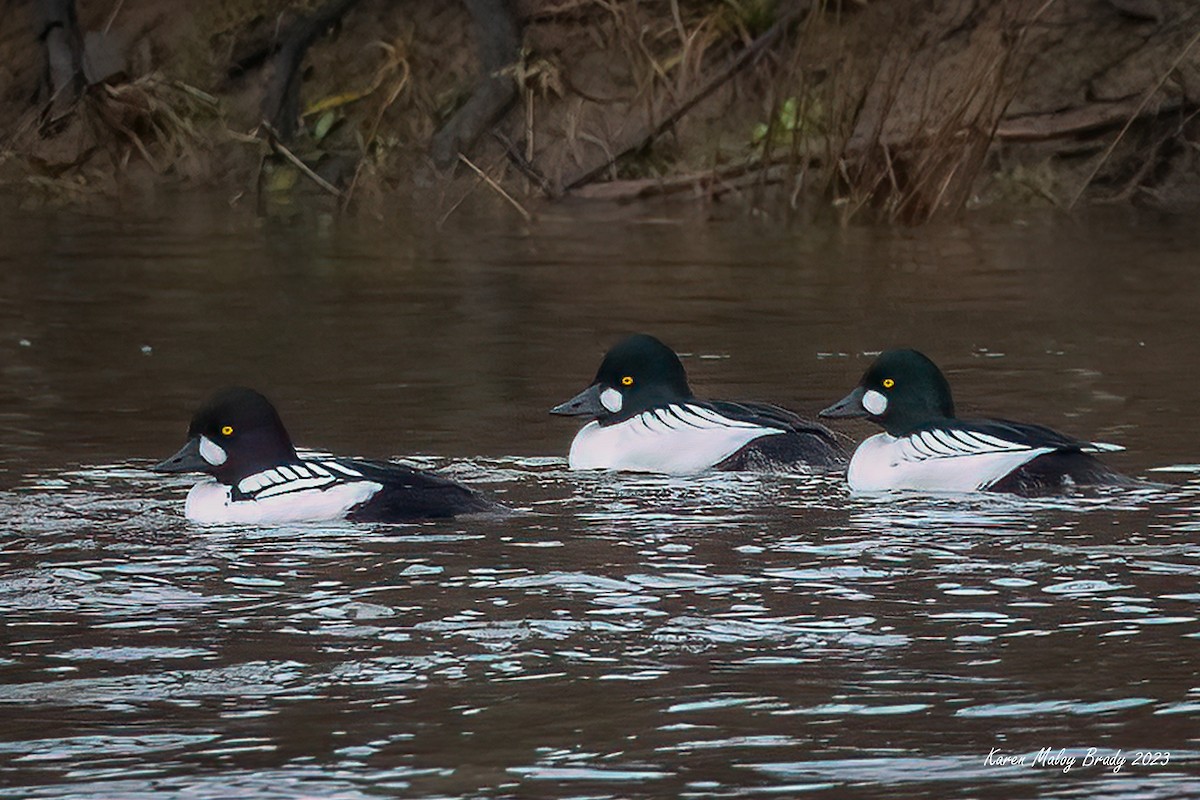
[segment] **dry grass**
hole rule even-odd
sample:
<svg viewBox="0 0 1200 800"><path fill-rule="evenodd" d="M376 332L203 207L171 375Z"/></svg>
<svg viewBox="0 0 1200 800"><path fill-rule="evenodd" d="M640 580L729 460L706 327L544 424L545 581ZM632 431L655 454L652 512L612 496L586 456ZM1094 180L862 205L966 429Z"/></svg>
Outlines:
<svg viewBox="0 0 1200 800"><path fill-rule="evenodd" d="M765 137L760 159L763 165L789 164L785 209L795 213L804 202L828 201L843 225L865 214L875 219L914 225L960 212L968 202L994 138L995 128L1022 77L1017 55L1024 43L1023 33L1038 10L1000 3L985 13L997 16L976 21L974 31L957 42L939 41L935 36L947 26L936 14L893 18L888 25L888 39L872 62L864 63L863 54L873 52L846 38L840 17L829 13L813 14L794 35L791 59L771 84L782 88L796 107L795 118L806 123L792 125L782 143L773 131ZM813 69L806 55L819 47L818 41L836 42L825 62L831 68ZM771 125L778 128L777 112L785 100L775 95Z"/></svg>
<svg viewBox="0 0 1200 800"><path fill-rule="evenodd" d="M16 127L2 158L23 163L20 180L52 197L57 191L65 200L92 193L98 175L123 173L135 159L144 163L156 174L192 178L205 175L210 166L214 124L220 126L221 108L218 99L186 83L154 73L120 84L99 84L89 87L68 111L54 118L41 118L41 108L30 109Z"/></svg>
<svg viewBox="0 0 1200 800"><path fill-rule="evenodd" d="M1014 0L1005 3L817 0L792 18L793 0L527 0L526 50L510 71L518 86L518 107L466 156L500 188L528 208L530 195L558 198L575 182L589 196L629 199L666 195L716 202L731 195L758 214L917 224L957 214L970 203L984 173L997 168L996 130L1030 63L1029 25L1056 0ZM305 64L306 131L287 146L313 169L320 158L343 162L335 178L344 206L386 197L399 186L428 185L443 196L444 210L487 184L461 162L452 181L435 172L426 155L431 137L469 94L480 72L473 29L463 4L411 4L411 13L398 13L392 3L378 0L361 4L338 31L313 45ZM249 189L264 146L253 136L262 74L250 67L236 79L215 80L214 97L190 87L211 85L182 67L179 58L134 81L92 87L68 117L40 130L37 115L0 149L0 180L16 175L42 188L60 181L67 196L104 171L112 183L138 162L157 175L218 178ZM225 0L196 14L214 33L180 45L180 50L199 48L208 73L224 75L232 52L242 52L312 0ZM1108 187L1124 151L1138 146L1119 137L1096 144L1093 177L1074 173L1069 186L1052 192L1069 198L1079 184ZM1161 159L1142 159L1129 184L1136 189ZM789 20L760 52L755 47L783 15ZM114 26L133 19L138 3L123 3ZM1147 117L1165 92L1160 83L1148 92ZM1050 106L1024 104L1022 114ZM1019 169L1014 191L1028 182ZM1177 62L1199 49L1188 46Z"/></svg>
<svg viewBox="0 0 1200 800"><path fill-rule="evenodd" d="M124 166L134 153L139 154L159 175L174 170L185 175L199 175L203 170L201 153L207 149L211 134L203 127L220 116L220 103L215 97L181 82L166 79L157 74L150 74L129 82L115 85L96 85L85 97L80 109L98 141L103 143L115 163Z"/></svg>
<svg viewBox="0 0 1200 800"><path fill-rule="evenodd" d="M609 69L624 77L623 91L606 95L573 85L570 65L555 72L565 90L562 103L540 103L537 94L525 89L523 123L515 138L523 140L523 158L560 186L604 180L628 184L630 198L653 193L646 181L656 179L672 194L691 179L711 197L733 192L763 214L814 214L830 208L843 223L862 217L914 224L958 212L966 205L993 141L995 128L1021 77L1018 55L1024 43L1024 32L1043 0L986 7L958 42L939 41L948 26L945 13L915 4L855 10L848 19L837 0L815 3L750 70L677 119L670 117L777 20L773 4L757 0L682 3L678 0L637 3L591 0L571 6L574 14L591 12L591 47L608 55ZM674 119L667 131L647 137L651 145L628 152L630 145L666 118ZM697 127L715 141L697 150ZM588 191L595 196L622 197L619 184L609 191ZM760 123L748 121L746 110L761 108ZM527 193L545 183L526 181Z"/></svg>

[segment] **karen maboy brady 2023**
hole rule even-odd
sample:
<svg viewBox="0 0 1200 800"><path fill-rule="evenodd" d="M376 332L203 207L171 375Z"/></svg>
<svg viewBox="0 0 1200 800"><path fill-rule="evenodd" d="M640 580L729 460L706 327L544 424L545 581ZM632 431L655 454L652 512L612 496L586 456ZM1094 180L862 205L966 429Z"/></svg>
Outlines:
<svg viewBox="0 0 1200 800"><path fill-rule="evenodd" d="M1114 773L1119 773L1128 760L1121 749L1102 753L1098 748L1090 748L1081 755L1076 751L1070 753L1064 748L1043 747L1038 752L1018 754L1001 752L998 748L993 748L985 758L985 765L1006 766L1022 766L1061 769L1065 774L1077 766L1084 768L1098 766L1108 768Z"/></svg>

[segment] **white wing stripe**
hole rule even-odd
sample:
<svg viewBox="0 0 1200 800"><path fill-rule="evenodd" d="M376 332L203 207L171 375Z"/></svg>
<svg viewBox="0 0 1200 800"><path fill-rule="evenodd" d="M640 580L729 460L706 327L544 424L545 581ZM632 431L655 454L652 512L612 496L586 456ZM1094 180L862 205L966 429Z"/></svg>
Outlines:
<svg viewBox="0 0 1200 800"><path fill-rule="evenodd" d="M312 488L325 488L346 482L344 476L354 478L363 478L362 473L349 467L331 461L321 463L310 461L301 464L283 465L253 474L243 479L237 485L238 491L256 499L274 496Z"/></svg>
<svg viewBox="0 0 1200 800"><path fill-rule="evenodd" d="M269 497L309 489L325 487L340 482L331 476L327 478L302 478L281 483L262 490L253 496L257 500Z"/></svg>
<svg viewBox="0 0 1200 800"><path fill-rule="evenodd" d="M720 429L763 429L763 426L724 417L717 412L698 406L683 406L674 404L666 407L650 409L639 414L636 419L647 429L654 433L682 430L680 423L693 428L709 430Z"/></svg>
<svg viewBox="0 0 1200 800"><path fill-rule="evenodd" d="M983 432L957 429L933 429L912 434L902 440L902 452L905 460L918 461L935 458L1026 452L1036 449L1045 449L1008 441Z"/></svg>
<svg viewBox="0 0 1200 800"><path fill-rule="evenodd" d="M238 490L245 494L248 494L262 487L265 482L261 474L253 474L243 479L238 485Z"/></svg>
<svg viewBox="0 0 1200 800"><path fill-rule="evenodd" d="M909 444L920 454L920 458L935 458L941 456L941 449L933 446L926 438L923 432L919 432L908 437Z"/></svg>
<svg viewBox="0 0 1200 800"><path fill-rule="evenodd" d="M906 460L922 460L929 458L936 457L936 453L926 447L920 437L914 435L901 440L901 451Z"/></svg>
<svg viewBox="0 0 1200 800"><path fill-rule="evenodd" d="M284 491L291 491L292 486L304 482L315 482L315 484L326 484L337 479L328 473L324 476L311 477L309 471L292 466L288 467L281 466L247 476L237 484L238 490L244 494L251 495L265 489L267 495L274 494ZM286 478L280 473L289 474L300 473L306 477L290 477Z"/></svg>
<svg viewBox="0 0 1200 800"><path fill-rule="evenodd" d="M971 452L974 448L968 444L960 440L949 431L942 429L938 429L933 431L934 436L946 447L953 453ZM966 450L964 450L963 444L967 444Z"/></svg>
<svg viewBox="0 0 1200 800"><path fill-rule="evenodd" d="M1000 450L1022 450L1031 449L1029 446L1001 439L995 436L981 432L973 433L974 436Z"/></svg>
<svg viewBox="0 0 1200 800"><path fill-rule="evenodd" d="M986 448L986 444L972 432L961 430L952 430L948 431L959 444L960 448L965 447L968 452L975 452Z"/></svg>
<svg viewBox="0 0 1200 800"><path fill-rule="evenodd" d="M763 427L752 423L740 421L728 418L715 411L699 406L688 406L694 413L703 417L715 423L720 427L739 428L756 428Z"/></svg>
<svg viewBox="0 0 1200 800"><path fill-rule="evenodd" d="M661 433L665 427L663 423L651 409L638 415L638 419L645 428L651 432L657 433Z"/></svg>
<svg viewBox="0 0 1200 800"><path fill-rule="evenodd" d="M720 426L711 419L699 413L699 410L693 406L681 406L681 415L684 416L687 422L697 428L705 430L711 430Z"/></svg>
<svg viewBox="0 0 1200 800"><path fill-rule="evenodd" d="M956 455L956 449L948 447L936 436L936 432L928 431L923 431L919 435L926 446L937 456L947 456Z"/></svg>
<svg viewBox="0 0 1200 800"><path fill-rule="evenodd" d="M693 416L685 406L681 406L676 404L672 404L668 408L669 413L686 425L693 427L700 428L705 427L690 420L684 415Z"/></svg>

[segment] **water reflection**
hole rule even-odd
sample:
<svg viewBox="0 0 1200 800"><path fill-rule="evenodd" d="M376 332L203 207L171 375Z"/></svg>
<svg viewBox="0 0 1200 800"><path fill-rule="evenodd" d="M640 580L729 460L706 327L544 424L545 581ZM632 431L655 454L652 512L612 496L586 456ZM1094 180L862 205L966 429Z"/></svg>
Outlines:
<svg viewBox="0 0 1200 800"><path fill-rule="evenodd" d="M279 231L252 232L216 217L63 232L63 221L36 219L8 251L0 329L5 354L0 436L0 608L5 622L0 683L0 795L18 797L682 796L1117 796L1170 797L1197 794L1199 688L1191 658L1200 632L1196 457L1178 365L1197 345L1175 338L1169 364L1159 360L1171 326L1194 310L1198 288L1178 273L1193 251L1157 252L1144 273L1168 290L1157 325L1115 307L1143 291L1122 272L1066 263L1061 272L1026 267L1087 243L1079 232L960 230L924 233L820 232L810 237L777 232L633 226L624 242L560 221L541 234L512 235L481 224L467 255L449 239L385 241L335 227L298 247ZM574 430L543 416L555 397L586 379L613 332L657 323L698 353L687 364L706 396L759 398L815 409L862 368L858 354L886 339L934 337L959 358L955 384L981 407L1129 444L1120 467L1168 481L1168 487L1040 500L850 496L835 476L711 475L696 479L568 473L562 456ZM377 456L440 452L413 460L487 489L519 512L508 518L411 525L195 529L181 518L188 480L164 480L143 470L179 437L197 393L242 378L272 390L300 443ZM1081 766L1089 751L1170 750L1168 765ZM1047 746L1081 759L1073 769L988 763L991 749L1032 758ZM1134 247L1104 230L1094 235L1111 251Z"/></svg>

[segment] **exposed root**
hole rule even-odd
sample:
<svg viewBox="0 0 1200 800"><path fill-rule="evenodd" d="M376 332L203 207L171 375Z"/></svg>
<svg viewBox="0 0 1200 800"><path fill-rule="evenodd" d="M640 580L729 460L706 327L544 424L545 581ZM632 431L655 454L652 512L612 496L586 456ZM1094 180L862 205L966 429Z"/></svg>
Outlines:
<svg viewBox="0 0 1200 800"><path fill-rule="evenodd" d="M290 140L296 131L300 117L300 69L309 46L335 22L340 19L361 0L330 0L315 11L297 20L282 38L279 48L273 59L273 71L262 101L262 118L276 131L283 141Z"/></svg>
<svg viewBox="0 0 1200 800"><path fill-rule="evenodd" d="M486 131L515 100L517 87L511 70L520 58L521 28L508 0L463 0L475 23L480 58L484 72L467 102L452 116L433 138L431 152L435 164L446 169Z"/></svg>

